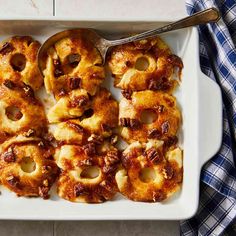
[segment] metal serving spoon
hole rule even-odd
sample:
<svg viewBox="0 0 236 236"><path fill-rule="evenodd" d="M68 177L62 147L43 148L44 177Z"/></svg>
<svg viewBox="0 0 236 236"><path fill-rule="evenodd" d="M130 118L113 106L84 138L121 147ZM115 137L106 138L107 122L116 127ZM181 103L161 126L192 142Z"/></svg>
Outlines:
<svg viewBox="0 0 236 236"><path fill-rule="evenodd" d="M38 53L38 65L40 70L42 74L45 67L45 63L47 55L47 50L52 46L58 41L63 38L68 37L72 37L70 36L76 37L77 34L82 32L94 45L99 51L103 59L103 63L105 62L106 54L109 48L115 46L144 39L155 36L162 33L171 31L192 26L213 22L217 22L221 17L219 11L215 8L210 8L196 13L191 16L182 19L162 27L157 29L151 30L129 37L121 39L115 40L108 40L104 38L97 34L94 30L90 29L78 29L66 30L55 34L46 40L41 47Z"/></svg>

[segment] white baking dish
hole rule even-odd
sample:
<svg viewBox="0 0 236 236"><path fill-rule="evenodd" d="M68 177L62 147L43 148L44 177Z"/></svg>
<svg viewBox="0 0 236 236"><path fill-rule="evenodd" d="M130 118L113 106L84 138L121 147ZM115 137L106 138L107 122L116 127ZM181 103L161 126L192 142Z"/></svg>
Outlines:
<svg viewBox="0 0 236 236"><path fill-rule="evenodd" d="M198 36L196 28L190 28L169 33L162 36L168 43L175 54L179 55L183 59L184 67L181 85L176 94L182 111L183 119L183 126L180 135L181 140L184 151L184 175L182 191L164 203L146 203L134 202L125 199L118 194L115 200L100 204L87 204L73 203L60 199L54 194L51 199L46 201L38 198L18 198L1 187L0 206L0 219L74 220L135 220L140 219L177 220L191 217L197 210L199 198L199 181L201 166L216 153L220 146L222 134L222 109L221 94L219 86L200 72L199 61ZM87 27L101 30L109 36L114 37L126 34L150 29L159 26L165 22L126 22L122 21L116 22L105 21L101 22L91 21L77 21L65 20L53 18L44 20L34 19L30 19L26 20L18 19L11 20L5 19L0 20L0 40L12 35L31 35L42 42L47 37L58 31L68 28L72 28ZM107 78L110 89L115 97L118 97L119 91L113 88L111 79Z"/></svg>

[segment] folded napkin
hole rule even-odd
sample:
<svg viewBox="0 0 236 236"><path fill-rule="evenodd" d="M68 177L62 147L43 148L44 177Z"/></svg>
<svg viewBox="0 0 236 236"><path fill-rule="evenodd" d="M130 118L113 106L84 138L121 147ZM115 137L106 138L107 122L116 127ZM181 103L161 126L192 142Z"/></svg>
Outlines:
<svg viewBox="0 0 236 236"><path fill-rule="evenodd" d="M198 27L200 43L200 60L201 70L211 79L215 80L221 88L223 99L223 140L222 145L219 151L203 168L201 174L201 179L200 202L198 212L193 218L181 222L181 235L220 235L226 232L229 228L234 229L236 228L231 226L236 219L236 167L235 169L236 160L236 70L236 0L187 0L186 3L188 15L207 8L214 7L218 8L222 15L222 19L217 23L212 23ZM211 96L211 90L208 95ZM232 235L236 235L235 231Z"/></svg>

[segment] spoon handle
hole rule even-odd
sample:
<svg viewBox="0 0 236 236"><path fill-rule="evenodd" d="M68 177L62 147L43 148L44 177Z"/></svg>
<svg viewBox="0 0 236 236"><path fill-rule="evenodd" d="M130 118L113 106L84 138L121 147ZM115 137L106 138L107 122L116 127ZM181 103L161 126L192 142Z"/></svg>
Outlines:
<svg viewBox="0 0 236 236"><path fill-rule="evenodd" d="M180 20L167 25L160 28L148 31L129 37L117 40L114 40L110 41L110 46L114 46L123 44L147 38L155 36L162 33L171 31L179 29L197 25L204 24L211 22L217 22L220 18L220 12L215 8L211 8L204 10L196 13L191 16L189 16Z"/></svg>

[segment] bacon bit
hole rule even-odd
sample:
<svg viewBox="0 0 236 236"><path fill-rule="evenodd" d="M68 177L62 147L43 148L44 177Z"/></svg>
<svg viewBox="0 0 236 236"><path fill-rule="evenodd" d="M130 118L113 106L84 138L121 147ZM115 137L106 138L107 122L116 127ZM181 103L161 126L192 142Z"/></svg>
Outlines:
<svg viewBox="0 0 236 236"><path fill-rule="evenodd" d="M56 67L60 67L61 65L60 60L58 59L53 59L53 65Z"/></svg>
<svg viewBox="0 0 236 236"><path fill-rule="evenodd" d="M106 124L103 124L102 122L101 127L102 131L105 132L110 132L112 128L110 126Z"/></svg>
<svg viewBox="0 0 236 236"><path fill-rule="evenodd" d="M168 91L172 86L173 85L169 82L164 82L166 83L162 83L159 88L159 90L166 91Z"/></svg>
<svg viewBox="0 0 236 236"><path fill-rule="evenodd" d="M83 149L86 155L91 156L95 154L96 152L95 144L94 143L90 143L85 145L84 144Z"/></svg>
<svg viewBox="0 0 236 236"><path fill-rule="evenodd" d="M80 88L81 84L81 78L77 77L72 77L70 78L69 79L69 83L68 87L72 90Z"/></svg>
<svg viewBox="0 0 236 236"><path fill-rule="evenodd" d="M139 41L133 42L133 43L137 49L150 50L150 49L152 46L152 41L150 40L144 39Z"/></svg>
<svg viewBox="0 0 236 236"><path fill-rule="evenodd" d="M161 138L162 135L160 131L159 130L154 128L154 129L149 130L148 133L148 138L153 139L157 139Z"/></svg>
<svg viewBox="0 0 236 236"><path fill-rule="evenodd" d="M183 67L183 63L181 58L176 55L172 54L173 55L168 56L167 61L174 66L179 68L181 70Z"/></svg>
<svg viewBox="0 0 236 236"><path fill-rule="evenodd" d="M80 133L84 131L83 127L78 124L70 122L67 122L67 123L69 126L70 127L75 130L75 131Z"/></svg>
<svg viewBox="0 0 236 236"><path fill-rule="evenodd" d="M46 146L44 142L42 141L41 140L38 144L39 147L41 148L45 148Z"/></svg>
<svg viewBox="0 0 236 236"><path fill-rule="evenodd" d="M162 105L158 105L153 107L155 108L153 109L156 109L158 113L162 113L164 110L166 108Z"/></svg>
<svg viewBox="0 0 236 236"><path fill-rule="evenodd" d="M104 179L100 184L100 186L105 187L106 187L107 183Z"/></svg>
<svg viewBox="0 0 236 236"><path fill-rule="evenodd" d="M33 98L34 96L34 92L30 85L28 85L24 83L23 84L23 89L27 97L29 97Z"/></svg>
<svg viewBox="0 0 236 236"><path fill-rule="evenodd" d="M161 126L162 130L162 134L164 134L168 133L170 126L168 119L166 122L165 120L164 124L163 122Z"/></svg>
<svg viewBox="0 0 236 236"><path fill-rule="evenodd" d="M75 185L74 188L74 193L76 197L78 197L83 194L88 194L88 192L85 187L85 186L80 183L79 183Z"/></svg>
<svg viewBox="0 0 236 236"><path fill-rule="evenodd" d="M121 156L121 160L122 164L124 167L124 168L128 169L130 166L131 161L130 156L132 157L132 154L129 155L127 154L122 153Z"/></svg>
<svg viewBox="0 0 236 236"><path fill-rule="evenodd" d="M13 81L9 80L6 80L3 82L4 86L5 86L10 89L13 89L15 87L15 83Z"/></svg>
<svg viewBox="0 0 236 236"><path fill-rule="evenodd" d="M80 165L78 166L80 166L83 165L81 166L87 165L88 166L92 165L92 161L89 157L89 159L85 159L80 161Z"/></svg>
<svg viewBox="0 0 236 236"><path fill-rule="evenodd" d="M120 159L119 156L118 150L110 150L112 151L108 151L104 159L106 165L108 166L113 165L119 162Z"/></svg>
<svg viewBox="0 0 236 236"><path fill-rule="evenodd" d="M183 169L181 169L179 173L176 174L175 179L177 183L182 183L183 179Z"/></svg>
<svg viewBox="0 0 236 236"><path fill-rule="evenodd" d="M147 158L148 159L155 164L156 164L162 161L163 160L163 156L153 147L149 149L145 152L145 155Z"/></svg>
<svg viewBox="0 0 236 236"><path fill-rule="evenodd" d="M61 88L58 94L59 97L63 97L63 96L67 95L67 93L65 89L63 88Z"/></svg>
<svg viewBox="0 0 236 236"><path fill-rule="evenodd" d="M132 65L133 64L129 61L126 61L125 64L127 67L131 67Z"/></svg>
<svg viewBox="0 0 236 236"><path fill-rule="evenodd" d="M103 137L100 135L93 134L88 138L88 142L91 142L97 144L102 144L103 140Z"/></svg>
<svg viewBox="0 0 236 236"><path fill-rule="evenodd" d="M14 153L13 148L9 148L11 149L9 151L4 153L3 156L4 161L8 163L15 162L16 158Z"/></svg>
<svg viewBox="0 0 236 236"><path fill-rule="evenodd" d="M47 187L49 186L49 182L48 179L44 179L46 180L43 180L43 185Z"/></svg>
<svg viewBox="0 0 236 236"><path fill-rule="evenodd" d="M86 105L88 101L87 97L81 97L77 102L78 106L85 106Z"/></svg>
<svg viewBox="0 0 236 236"><path fill-rule="evenodd" d="M49 190L49 187L43 186L41 187L39 187L39 196L43 198L44 200L49 199L50 195L48 194Z"/></svg>
<svg viewBox="0 0 236 236"><path fill-rule="evenodd" d="M5 55L8 53L9 53L14 50L14 48L11 43L7 42L6 43L5 42L0 50L0 54Z"/></svg>
<svg viewBox="0 0 236 236"><path fill-rule="evenodd" d="M174 107L175 103L173 100L167 97L164 97L165 102L169 105L167 106Z"/></svg>
<svg viewBox="0 0 236 236"><path fill-rule="evenodd" d="M34 129L29 129L28 131L24 133L24 136L27 137L31 137L35 135L36 133Z"/></svg>
<svg viewBox="0 0 236 236"><path fill-rule="evenodd" d="M53 62L54 67L55 65L54 75L55 77L59 77L63 75L64 75L64 74L61 67L61 63L59 59L54 59Z"/></svg>
<svg viewBox="0 0 236 236"><path fill-rule="evenodd" d="M163 191L159 190L161 191L157 191L153 193L153 201L156 202L160 202L166 199L167 196L166 195Z"/></svg>
<svg viewBox="0 0 236 236"><path fill-rule="evenodd" d="M79 97L75 97L71 103L71 107L80 107L85 106L88 102L88 98L85 96L77 96Z"/></svg>
<svg viewBox="0 0 236 236"><path fill-rule="evenodd" d="M178 140L178 137L176 136L169 136L171 137L167 137L164 141L164 144L167 148L172 146L176 144L177 144Z"/></svg>
<svg viewBox="0 0 236 236"><path fill-rule="evenodd" d="M61 69L57 68L55 68L54 73L54 75L56 78L61 76L64 75L63 71Z"/></svg>
<svg viewBox="0 0 236 236"><path fill-rule="evenodd" d="M149 82L148 89L153 90L157 90L166 91L170 89L172 85L164 76L163 78L162 78L158 80L151 79Z"/></svg>
<svg viewBox="0 0 236 236"><path fill-rule="evenodd" d="M100 78L98 74L97 73L93 73L90 77L91 79L94 78ZM97 65L99 65L98 63Z"/></svg>
<svg viewBox="0 0 236 236"><path fill-rule="evenodd" d="M140 122L136 119L126 118L120 118L120 125L124 127L127 127L133 129L138 128L140 126Z"/></svg>
<svg viewBox="0 0 236 236"><path fill-rule="evenodd" d="M151 79L149 83L148 88L150 90L158 90L159 86L159 84L156 80L152 79Z"/></svg>
<svg viewBox="0 0 236 236"><path fill-rule="evenodd" d="M115 171L116 169L117 168L113 165L108 165L110 166L105 165L105 167L104 165L102 169L103 171L103 172L107 174Z"/></svg>
<svg viewBox="0 0 236 236"><path fill-rule="evenodd" d="M48 173L52 170L52 167L50 166L42 166L42 172L43 174Z"/></svg>
<svg viewBox="0 0 236 236"><path fill-rule="evenodd" d="M29 36L30 37L26 36L21 37L27 41L27 46L30 46L31 43L33 43L33 39Z"/></svg>
<svg viewBox="0 0 236 236"><path fill-rule="evenodd" d="M6 179L9 184L13 187L19 188L19 183L20 181L18 177L11 175L12 176L8 176Z"/></svg>
<svg viewBox="0 0 236 236"><path fill-rule="evenodd" d="M47 142L51 142L55 140L54 136L52 135L54 134L49 133L45 133L43 136L44 140L49 141Z"/></svg>
<svg viewBox="0 0 236 236"><path fill-rule="evenodd" d="M118 141L118 135L112 135L110 139L111 144L113 144L113 145L117 143Z"/></svg>
<svg viewBox="0 0 236 236"><path fill-rule="evenodd" d="M123 96L124 97L129 100L130 100L132 95L132 91L128 90L122 90L121 92Z"/></svg>
<svg viewBox="0 0 236 236"><path fill-rule="evenodd" d="M181 81L181 76L182 70L184 66L181 58L176 55L170 55L167 60L168 60L169 63L173 65L173 66L178 68L178 76Z"/></svg>
<svg viewBox="0 0 236 236"><path fill-rule="evenodd" d="M173 177L174 171L172 167L170 165L166 165L163 169L162 171L164 178L169 180Z"/></svg>

